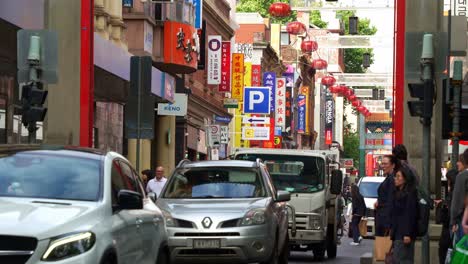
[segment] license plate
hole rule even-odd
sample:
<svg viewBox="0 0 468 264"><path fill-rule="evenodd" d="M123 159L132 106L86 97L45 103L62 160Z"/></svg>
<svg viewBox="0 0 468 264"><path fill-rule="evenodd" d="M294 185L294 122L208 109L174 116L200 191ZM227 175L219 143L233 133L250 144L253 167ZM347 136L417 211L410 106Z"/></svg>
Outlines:
<svg viewBox="0 0 468 264"><path fill-rule="evenodd" d="M196 249L203 249L216 248L220 248L220 240L218 239L195 239L197 240L193 240L193 247Z"/></svg>

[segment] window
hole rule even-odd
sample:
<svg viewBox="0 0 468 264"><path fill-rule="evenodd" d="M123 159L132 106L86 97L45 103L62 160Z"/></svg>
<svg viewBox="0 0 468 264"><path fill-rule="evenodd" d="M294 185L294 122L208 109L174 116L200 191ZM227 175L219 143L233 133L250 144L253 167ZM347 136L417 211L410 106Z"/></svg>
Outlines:
<svg viewBox="0 0 468 264"><path fill-rule="evenodd" d="M290 38L289 33L285 32L281 32L281 45L289 45L290 43Z"/></svg>
<svg viewBox="0 0 468 264"><path fill-rule="evenodd" d="M114 160L112 164L111 176L112 186L112 204L117 206L118 197L118 193L122 190L138 191L136 187L136 183L133 177L133 174L130 168L125 163Z"/></svg>

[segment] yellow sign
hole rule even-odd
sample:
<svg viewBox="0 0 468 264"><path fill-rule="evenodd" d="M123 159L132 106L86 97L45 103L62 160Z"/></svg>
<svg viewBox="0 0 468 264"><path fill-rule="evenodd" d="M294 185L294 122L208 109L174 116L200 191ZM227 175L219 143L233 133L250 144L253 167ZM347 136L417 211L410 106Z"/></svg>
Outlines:
<svg viewBox="0 0 468 264"><path fill-rule="evenodd" d="M252 82L252 63L250 62L245 62L244 65L244 70L245 68L244 75L244 86L246 87L250 87Z"/></svg>
<svg viewBox="0 0 468 264"><path fill-rule="evenodd" d="M276 136L274 138L274 144L277 145L281 144L281 138Z"/></svg>
<svg viewBox="0 0 468 264"><path fill-rule="evenodd" d="M232 56L232 90L231 88L232 93L231 98L239 99L239 103L243 101L244 79L244 54L240 53L233 53Z"/></svg>
<svg viewBox="0 0 468 264"><path fill-rule="evenodd" d="M254 138L254 136L255 130L252 128L248 128L246 129L245 130L245 138L250 138L248 139Z"/></svg>

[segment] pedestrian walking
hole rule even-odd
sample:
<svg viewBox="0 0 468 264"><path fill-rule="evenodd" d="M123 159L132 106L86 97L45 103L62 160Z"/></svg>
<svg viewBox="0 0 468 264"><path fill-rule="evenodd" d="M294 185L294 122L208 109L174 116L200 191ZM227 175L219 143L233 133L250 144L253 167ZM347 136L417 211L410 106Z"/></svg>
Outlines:
<svg viewBox="0 0 468 264"><path fill-rule="evenodd" d="M445 200L439 202L437 207L439 208L439 213L435 215L439 215L438 221L442 226L441 233L439 241L439 264L445 264L446 254L447 256L448 249L452 247L452 240L450 232L450 210L451 198L454 185L454 179L458 172L456 169L452 169L447 172L446 176L447 180L447 192Z"/></svg>
<svg viewBox="0 0 468 264"><path fill-rule="evenodd" d="M352 215L351 224L353 240L353 241L349 244L354 246L359 245L362 238L360 235L359 226L360 220L361 222L362 217L364 217L366 213L366 207L365 202L363 197L360 193L358 186L353 184L351 187L352 207Z"/></svg>
<svg viewBox="0 0 468 264"><path fill-rule="evenodd" d="M167 179L164 175L164 169L162 166L158 166L156 169L156 171L155 178L151 179L148 183L146 189L148 193L151 192L152 192L156 194L156 198L157 196L158 198L163 188L166 183Z"/></svg>
<svg viewBox="0 0 468 264"><path fill-rule="evenodd" d="M376 211L375 218L375 236L388 236L391 226L391 216L393 200L393 196L395 188L394 181L394 177L395 169L399 166L399 162L394 155L385 155L382 160L381 164L383 168L385 179L379 186L377 190L378 197L376 202L374 206Z"/></svg>
<svg viewBox="0 0 468 264"><path fill-rule="evenodd" d="M462 155L461 160L461 164L456 166L459 170L459 172L455 178L455 182L453 191L452 195L452 199L450 211L450 224L452 227L452 231L455 235L455 241L457 242L464 236L463 231L461 223L465 208L465 197L467 193L468 181L468 170L466 169L468 166L467 162L468 160L468 149L466 149Z"/></svg>
<svg viewBox="0 0 468 264"><path fill-rule="evenodd" d="M394 185L395 185L394 198L392 212L392 221L391 236L392 242L394 264L410 264L414 263L414 248L417 231L417 193L414 175L411 175L411 170L404 166L401 166L395 174Z"/></svg>
<svg viewBox="0 0 468 264"><path fill-rule="evenodd" d="M154 178L153 173L150 169L146 169L141 172L141 178L144 184L145 190L146 190L148 182L152 179Z"/></svg>
<svg viewBox="0 0 468 264"><path fill-rule="evenodd" d="M406 147L402 144L398 144L392 149L392 153L400 162L401 166L405 166L408 167L411 172L411 176L415 177L415 182L416 186L418 186L420 181L420 177L416 169L413 165L408 162L408 155Z"/></svg>

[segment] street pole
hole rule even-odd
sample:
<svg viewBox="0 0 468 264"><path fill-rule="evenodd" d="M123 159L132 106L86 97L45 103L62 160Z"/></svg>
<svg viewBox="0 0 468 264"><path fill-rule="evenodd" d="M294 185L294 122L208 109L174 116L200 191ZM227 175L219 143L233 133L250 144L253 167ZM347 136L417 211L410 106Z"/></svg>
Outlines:
<svg viewBox="0 0 468 264"><path fill-rule="evenodd" d="M365 147L366 143L366 132L365 119L363 115L359 113L359 139L360 137L359 144L359 177L362 177L367 176L366 173L366 151Z"/></svg>
<svg viewBox="0 0 468 264"><path fill-rule="evenodd" d="M452 137L452 153L451 162L452 168L456 168L456 162L458 161L459 149L459 136L461 135L460 130L460 110L461 88L463 77L462 79L463 70L463 66L462 61L454 61L453 77L453 81L450 82L451 86L453 86L453 126L451 135Z"/></svg>
<svg viewBox="0 0 468 264"><path fill-rule="evenodd" d="M433 86L433 66L434 62L433 57L432 34L425 34L423 37L423 46L422 50L421 63L423 67L422 78L424 85L424 108L422 120L423 128L423 146L422 151L423 161L422 188L425 193L429 193L430 171L431 134L431 125L434 87ZM428 232L422 237L422 257L421 259L423 264L430 264L429 237Z"/></svg>
<svg viewBox="0 0 468 264"><path fill-rule="evenodd" d="M29 80L33 83L33 87L36 86L39 79L38 76L38 72L37 68L41 62L40 58L41 58L40 54L41 50L40 49L40 37L36 36L31 36L28 54L28 63L30 68L29 71ZM36 143L36 130L37 130L35 121L28 123L28 144L32 144Z"/></svg>

